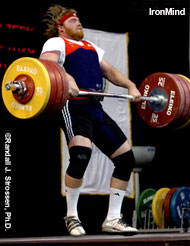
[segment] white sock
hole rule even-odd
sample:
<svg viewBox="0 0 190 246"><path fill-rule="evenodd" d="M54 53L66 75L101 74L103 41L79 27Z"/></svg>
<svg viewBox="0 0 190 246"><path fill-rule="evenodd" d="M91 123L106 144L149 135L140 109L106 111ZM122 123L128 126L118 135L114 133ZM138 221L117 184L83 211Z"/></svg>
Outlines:
<svg viewBox="0 0 190 246"><path fill-rule="evenodd" d="M117 218L121 218L121 208L123 200L125 193L125 192L126 191L113 188L110 188L109 206L108 211L107 218L105 219L110 220L112 220Z"/></svg>
<svg viewBox="0 0 190 246"><path fill-rule="evenodd" d="M80 187L78 188L74 188L66 187L65 189L66 193L66 197L67 209L67 216L76 216L78 219L78 213L77 209L78 201L80 193L81 188Z"/></svg>

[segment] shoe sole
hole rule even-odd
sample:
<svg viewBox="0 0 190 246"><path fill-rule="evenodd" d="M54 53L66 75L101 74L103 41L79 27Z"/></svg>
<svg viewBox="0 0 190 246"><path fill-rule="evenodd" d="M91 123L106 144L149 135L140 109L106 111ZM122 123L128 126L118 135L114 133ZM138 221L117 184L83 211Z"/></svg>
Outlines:
<svg viewBox="0 0 190 246"><path fill-rule="evenodd" d="M108 228L102 228L101 232L104 234L119 235L132 236L138 234L138 231L126 231L122 232L124 231L119 231Z"/></svg>
<svg viewBox="0 0 190 246"><path fill-rule="evenodd" d="M73 237L78 237L85 236L87 234L85 233L78 235L68 234Z"/></svg>

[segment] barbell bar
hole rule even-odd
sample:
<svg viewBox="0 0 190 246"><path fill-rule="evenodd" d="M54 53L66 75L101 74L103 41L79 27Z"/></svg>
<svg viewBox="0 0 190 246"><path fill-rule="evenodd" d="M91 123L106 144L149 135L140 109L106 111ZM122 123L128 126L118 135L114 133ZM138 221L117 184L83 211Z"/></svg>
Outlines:
<svg viewBox="0 0 190 246"><path fill-rule="evenodd" d="M117 98L127 99L130 100L134 100L133 96L129 95L116 94L112 93L107 93L95 92L83 91L79 91L78 97L79 96L94 96ZM155 95L157 96L147 97L142 96L141 95L140 100L154 102L160 104L164 102L167 102L168 100L169 99L165 98L161 95Z"/></svg>
<svg viewBox="0 0 190 246"><path fill-rule="evenodd" d="M65 72L63 68L56 63L45 60L27 57L23 57L16 60L8 67L3 78L2 87L2 95L5 106L10 113L14 116L21 119L28 119L37 117L43 115L48 115L59 113L69 98L68 91L68 86ZM188 78L182 75L165 73L154 73L145 78L138 89L142 95L139 102L137 102L137 107L140 117L149 125L153 127L163 127L168 126L177 127L182 127L190 123L190 82ZM103 97L122 98L130 100L133 100L133 97L129 95L121 95L109 93L105 93L84 91L80 91L78 97L95 97L99 96Z"/></svg>
<svg viewBox="0 0 190 246"><path fill-rule="evenodd" d="M123 99L134 100L134 97L130 95L126 95L110 93L95 92L87 91L79 91L79 93L77 97L81 97L82 96L87 97L91 96L102 97L121 98ZM26 84L22 81L11 81L11 82L6 84L5 86L6 90L10 90L13 92L17 91L18 95L19 93L20 95L25 93L27 89ZM168 101L168 99L163 97L162 95L155 95L157 96L147 97L140 97L140 100L148 101L158 103L156 104L161 104Z"/></svg>

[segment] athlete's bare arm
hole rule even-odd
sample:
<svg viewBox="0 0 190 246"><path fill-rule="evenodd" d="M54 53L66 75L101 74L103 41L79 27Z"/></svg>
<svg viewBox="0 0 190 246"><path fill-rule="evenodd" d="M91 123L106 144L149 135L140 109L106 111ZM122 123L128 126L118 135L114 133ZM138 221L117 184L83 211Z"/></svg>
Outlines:
<svg viewBox="0 0 190 246"><path fill-rule="evenodd" d="M104 59L103 58L100 64L101 69L103 76L109 80L109 81L118 86L120 86L128 89L128 94L133 96L134 97L134 101L136 101L140 100L140 97L141 95L138 89L137 89L135 84L131 81L123 74L118 70L115 68Z"/></svg>
<svg viewBox="0 0 190 246"><path fill-rule="evenodd" d="M65 71L68 83L68 92L70 96L76 97L78 95L79 91L79 89L73 77L66 72ZM41 59L47 60L58 63L60 56L60 52L58 51L55 51L51 52L46 52L41 55L40 58Z"/></svg>

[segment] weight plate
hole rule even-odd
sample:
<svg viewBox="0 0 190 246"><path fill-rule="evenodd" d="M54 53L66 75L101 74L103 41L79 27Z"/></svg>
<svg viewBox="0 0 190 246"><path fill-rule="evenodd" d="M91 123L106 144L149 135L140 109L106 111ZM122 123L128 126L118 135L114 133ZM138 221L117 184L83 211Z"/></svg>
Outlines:
<svg viewBox="0 0 190 246"><path fill-rule="evenodd" d="M181 225L184 227L189 227L190 225L190 188L188 187L181 187L174 192L170 202L170 211L171 217L173 221L177 227L181 227Z"/></svg>
<svg viewBox="0 0 190 246"><path fill-rule="evenodd" d="M58 64L57 63L39 59L39 61L43 63L46 68L47 69L51 79L51 91L52 91L48 105L46 108L44 113L50 112L55 114L60 112L62 108L63 108L65 103L68 98L68 85L65 72L64 71L62 67Z"/></svg>
<svg viewBox="0 0 190 246"><path fill-rule="evenodd" d="M185 118L184 116L183 123L182 121L179 127L181 128L184 127L189 124L190 120L190 111L188 108L188 112L187 114ZM189 93L186 99L188 101L190 101L190 82L189 78L185 77L184 75L180 75L180 76L186 84L189 90Z"/></svg>
<svg viewBox="0 0 190 246"><path fill-rule="evenodd" d="M160 228L164 228L164 215L163 204L166 196L170 189L168 188L160 188L156 193L153 199L152 206L152 212L154 221L156 225Z"/></svg>
<svg viewBox="0 0 190 246"><path fill-rule="evenodd" d="M68 90L65 91L64 89L65 89L63 81L63 78L61 74L59 68L61 66L56 63L51 62L52 67L52 71L53 71L55 75L55 79L57 86L58 90L57 88L57 94L56 99L53 106L53 112L55 113L59 113L60 111L60 106L61 104L61 109L63 108L65 101L63 103L63 99L67 94L67 92Z"/></svg>
<svg viewBox="0 0 190 246"><path fill-rule="evenodd" d="M49 75L46 69L42 63L34 58L24 57L14 61L8 68L5 73L2 84L2 95L4 103L8 111L14 116L21 119L27 119L35 117L41 113L46 107L48 103L51 91L51 84ZM31 77L34 82L35 89L32 97L27 103L23 104L18 102L14 97L12 92L5 89L5 85L10 82L15 80L20 74L25 74Z"/></svg>
<svg viewBox="0 0 190 246"><path fill-rule="evenodd" d="M151 222L152 220L153 222L152 213L152 202L154 195L156 192L156 190L150 188L145 190L140 194L137 204L137 218L140 226L146 227L145 222L148 221L148 216Z"/></svg>
<svg viewBox="0 0 190 246"><path fill-rule="evenodd" d="M179 127L180 127L185 124L190 117L190 85L188 81L184 76L178 75L183 82L183 85L186 86L186 112L184 114L183 118L181 120Z"/></svg>
<svg viewBox="0 0 190 246"><path fill-rule="evenodd" d="M58 70L56 66L55 67L55 63L54 65L53 63L55 76L56 78L57 88L58 88L57 92L57 96L56 99L57 101L54 105L53 110L55 113L58 108L60 104L62 98L63 92L64 94L63 88L62 79Z"/></svg>
<svg viewBox="0 0 190 246"><path fill-rule="evenodd" d="M173 194L178 188L179 187L175 187L175 188L170 189L168 193L166 195L163 206L164 208L164 217L165 225L166 227L173 226L172 219L170 213L170 204L171 198Z"/></svg>
<svg viewBox="0 0 190 246"><path fill-rule="evenodd" d="M59 71L61 78L60 76L60 81L62 85L62 95L59 106L58 107L56 111L57 112L59 113L63 108L69 95L68 94L68 84L65 71L64 70L59 64L55 63L54 63L57 68L58 72Z"/></svg>
<svg viewBox="0 0 190 246"><path fill-rule="evenodd" d="M140 101L137 105L138 110L141 117L147 124L153 127L163 127L168 125L180 114L183 109L184 103L183 99L181 95L183 94L182 88L169 73L154 73L147 77L141 84L139 89L142 95L142 96L149 97L152 93L154 91L160 89L163 91L163 94L167 95L167 100L168 98L167 104L163 107L161 111L157 112L156 111L154 107L152 105L157 103L151 103L147 101ZM159 96L159 91L158 94Z"/></svg>
<svg viewBox="0 0 190 246"><path fill-rule="evenodd" d="M180 81L179 82L183 88L184 92L184 98L183 96L184 102L184 106L181 114L178 118L176 117L173 123L174 123L174 127L176 127L176 128L181 126L186 122L189 117L188 114L189 116L190 100L190 88L187 81L181 76L176 74L172 76L176 78L176 81Z"/></svg>
<svg viewBox="0 0 190 246"><path fill-rule="evenodd" d="M56 78L52 68L51 62L47 61L48 60L38 59L44 66L46 69L49 75L51 84L51 92L49 100L47 105L43 112L44 113L51 112L53 111L52 108L55 102L57 94L57 87Z"/></svg>
<svg viewBox="0 0 190 246"><path fill-rule="evenodd" d="M178 123L179 125L179 123L181 119L181 117L182 119L185 112L186 114L186 108L187 110L186 103L186 88L183 81L181 80L180 76L179 76L176 74L170 74L170 75L175 81L178 85L179 89L180 87L181 102L180 107L178 113L175 117L173 121L172 120L171 125L174 129Z"/></svg>

